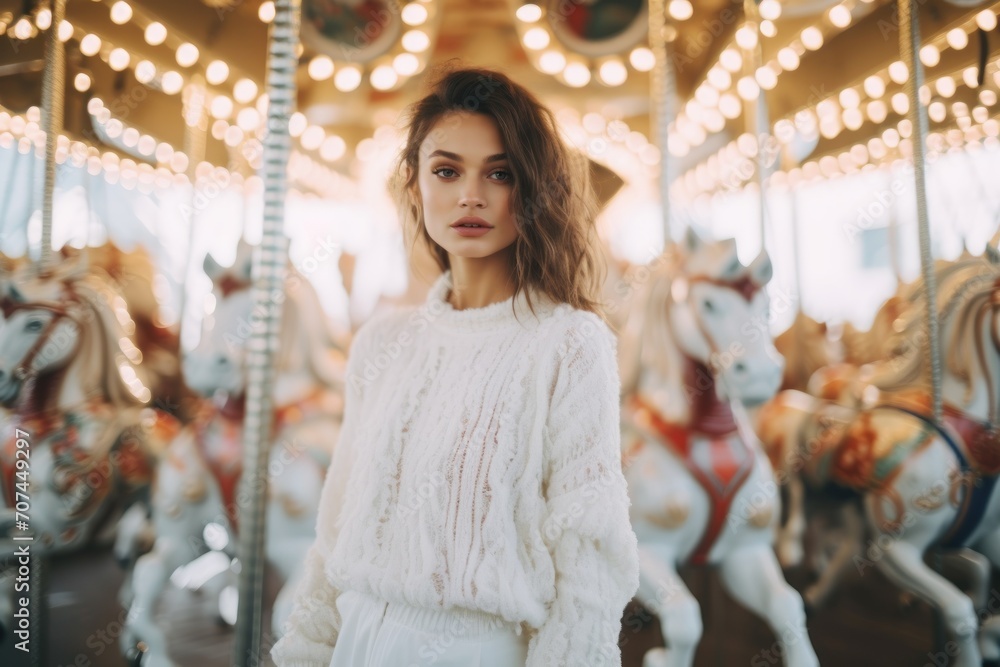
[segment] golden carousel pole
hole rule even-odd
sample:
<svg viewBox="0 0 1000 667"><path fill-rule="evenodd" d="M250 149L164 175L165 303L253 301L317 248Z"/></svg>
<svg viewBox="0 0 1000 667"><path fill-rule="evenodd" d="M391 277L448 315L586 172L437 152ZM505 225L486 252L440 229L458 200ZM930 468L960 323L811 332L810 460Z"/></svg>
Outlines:
<svg viewBox="0 0 1000 667"><path fill-rule="evenodd" d="M663 251L673 246L669 192L672 175L670 154L668 148L669 124L675 117L676 83L669 51L667 32L675 29L666 23L666 8L664 0L649 0L649 39L650 47L655 57L655 62L650 79L650 110L651 134L655 131L656 142L660 152L659 186L661 201L662 227L664 238Z"/></svg>
<svg viewBox="0 0 1000 667"><path fill-rule="evenodd" d="M927 110L920 101L919 92L924 80L924 72L918 55L921 41L916 2L912 0L899 0L898 5L900 25L900 47L901 59L911 71L905 86L909 102L908 117L912 126L911 139L916 195L921 264L926 296L926 332L930 350L933 417L938 422L942 416L941 378L942 368L937 307L937 287L932 254L926 190L925 157L928 128Z"/></svg>
<svg viewBox="0 0 1000 667"><path fill-rule="evenodd" d="M300 0L277 0L275 17L271 26L266 84L268 97L267 130L263 145L264 210L262 242L253 252L253 311L263 313L262 326L255 327L248 342L248 374L247 403L243 434L244 460L241 497L250 497L249 506L241 511L239 546L241 564L236 637L232 665L259 666L262 656L261 637L262 603L265 555L268 448L273 416L271 391L274 381L274 355L277 345L282 311L281 302L272 296L284 291L283 277L287 258L287 239L284 234L287 169L291 146L288 124L296 102L297 47L299 38Z"/></svg>

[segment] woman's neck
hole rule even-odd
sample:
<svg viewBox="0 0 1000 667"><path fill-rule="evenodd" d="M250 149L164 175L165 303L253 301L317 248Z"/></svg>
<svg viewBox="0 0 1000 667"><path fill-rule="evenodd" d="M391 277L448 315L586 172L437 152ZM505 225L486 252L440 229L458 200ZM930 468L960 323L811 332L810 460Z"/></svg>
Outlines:
<svg viewBox="0 0 1000 667"><path fill-rule="evenodd" d="M455 310L462 310L485 307L511 298L514 293L514 283L511 269L512 259L509 252L505 250L484 258L470 258L451 256L450 261L452 289L446 298Z"/></svg>

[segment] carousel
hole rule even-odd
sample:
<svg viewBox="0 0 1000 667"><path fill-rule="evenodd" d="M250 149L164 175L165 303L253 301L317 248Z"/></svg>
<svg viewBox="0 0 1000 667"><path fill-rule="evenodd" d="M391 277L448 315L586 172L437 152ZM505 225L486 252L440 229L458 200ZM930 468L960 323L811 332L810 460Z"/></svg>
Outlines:
<svg viewBox="0 0 1000 667"><path fill-rule="evenodd" d="M443 64L485 66L503 71L555 112L564 140L587 158L601 207L596 226L608 265L602 305L619 342L622 462L640 554L640 587L623 613L619 643L624 667L1000 664L1000 491L1000 245L1000 3L965 0L411 0L0 0L0 628L0 665L207 667L271 665L314 532L320 493L339 437L349 344L361 323L386 310L421 303L438 271L429 253L408 243L386 184L403 139L401 114Z"/></svg>

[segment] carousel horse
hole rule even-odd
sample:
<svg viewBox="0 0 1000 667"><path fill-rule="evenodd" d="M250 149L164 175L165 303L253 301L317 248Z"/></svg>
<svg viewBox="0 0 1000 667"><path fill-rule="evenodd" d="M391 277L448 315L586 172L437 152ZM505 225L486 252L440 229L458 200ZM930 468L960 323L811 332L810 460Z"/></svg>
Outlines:
<svg viewBox="0 0 1000 667"><path fill-rule="evenodd" d="M171 416L147 406L151 394L142 382L135 356L136 347L125 331L130 320L113 285L81 263L65 259L52 270L36 276L26 264L0 282L3 319L0 329L0 403L3 407L0 444L0 493L11 517L30 498L30 532L34 534L34 552L42 556L70 552L93 543L110 543L120 515L147 492L157 459L180 428ZM13 530L14 521L4 521ZM11 586L12 577L3 578Z"/></svg>
<svg viewBox="0 0 1000 667"><path fill-rule="evenodd" d="M938 607L954 643L955 666L978 667L983 659L1000 659L1000 619L988 618L980 631L979 615L984 609L924 562L924 553L932 548L942 554L967 549L984 556L995 567L1000 567L1000 494L994 494L1000 467L1000 267L969 278L949 295L940 312L942 348L947 351L943 372L944 415L940 423L930 418L929 397L924 389L880 394L874 406L853 410L796 392L782 392L759 412L759 433L766 445L778 451L815 486L832 485L855 492L863 503L865 524L872 534L871 547L853 563L860 568L877 567L902 589ZM925 340L919 343L922 353L911 355L898 371L901 376L920 376L929 347Z"/></svg>
<svg viewBox="0 0 1000 667"><path fill-rule="evenodd" d="M203 398L197 416L170 445L156 475L152 504L154 547L137 560L130 589L123 597L131 597L131 609L121 643L123 651L130 656L140 641L145 645L143 664L149 667L170 665L165 634L154 622L154 609L173 571L209 551L202 535L208 524L218 524L233 534L240 530L241 511L250 501L245 489L260 486L254 479L243 485L243 423L246 406L248 342L256 322L250 278L251 248L241 241L234 266L224 269L209 255L203 267L213 282L214 311L206 318L197 348L183 358L186 383ZM303 571L304 556L315 537L316 514L325 473L339 432L345 355L331 346L332 339L315 291L303 277L290 269L283 292L277 295L283 310L272 399L274 407L272 432L264 439L269 448L266 555L284 582L273 609L272 626L276 638L291 610L292 596Z"/></svg>
<svg viewBox="0 0 1000 667"><path fill-rule="evenodd" d="M834 340L826 323L817 321L799 311L790 327L775 337L774 345L785 361L781 389L794 389L805 390L811 377L819 370L837 362L842 355L838 342Z"/></svg>
<svg viewBox="0 0 1000 667"><path fill-rule="evenodd" d="M659 616L667 648L655 648L644 655L644 667L691 666L702 631L699 605L676 572L678 565L689 562L717 565L724 585L736 600L763 618L776 634L786 665L809 667L818 664L807 633L801 596L785 582L773 550L774 528L780 514L780 500L770 464L750 428L742 403L754 404L768 399L778 390L783 368L768 329L768 297L763 287L771 277L771 263L764 252L746 268L737 259L734 240L706 243L689 231L684 250L659 262L635 297L640 305L632 309L622 337L623 435L623 469L629 486L632 524L640 543L639 602Z"/></svg>

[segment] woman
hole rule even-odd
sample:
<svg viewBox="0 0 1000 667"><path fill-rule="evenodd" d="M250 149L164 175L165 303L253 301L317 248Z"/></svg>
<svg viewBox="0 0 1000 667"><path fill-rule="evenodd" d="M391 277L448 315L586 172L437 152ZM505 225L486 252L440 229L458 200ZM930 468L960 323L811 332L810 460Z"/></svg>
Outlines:
<svg viewBox="0 0 1000 667"><path fill-rule="evenodd" d="M344 423L322 494L315 540L286 633L271 652L279 667L403 667L429 665L460 667L620 666L618 640L622 610L639 586L637 544L628 519L629 502L620 463L619 384L614 336L596 311L600 274L593 222L596 208L582 157L574 157L560 140L552 113L502 73L481 69L463 69L444 74L429 94L409 108L408 136L392 185L413 241L422 236L443 271L421 307L379 315L361 326L350 349Z"/></svg>

